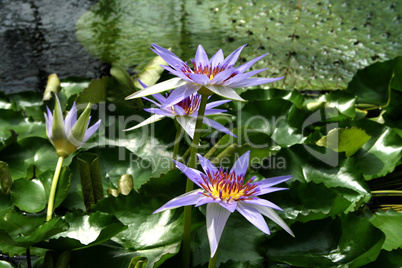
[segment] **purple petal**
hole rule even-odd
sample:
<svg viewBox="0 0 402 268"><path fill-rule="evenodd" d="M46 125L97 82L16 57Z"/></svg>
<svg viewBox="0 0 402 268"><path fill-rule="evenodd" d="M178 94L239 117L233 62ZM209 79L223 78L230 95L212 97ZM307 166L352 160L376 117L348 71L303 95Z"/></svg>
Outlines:
<svg viewBox="0 0 402 268"><path fill-rule="evenodd" d="M246 44L245 44L234 51L227 57L221 65L222 67L226 68L234 65L238 58L242 50L246 45Z"/></svg>
<svg viewBox="0 0 402 268"><path fill-rule="evenodd" d="M100 125L101 121L102 120L98 120L95 124L88 129L86 131L83 140L82 138L81 144L84 144L98 129Z"/></svg>
<svg viewBox="0 0 402 268"><path fill-rule="evenodd" d="M144 99L148 101L153 103L154 104L159 107L161 106L161 104L153 100L146 97L141 97ZM154 95L156 95L155 93Z"/></svg>
<svg viewBox="0 0 402 268"><path fill-rule="evenodd" d="M221 101L210 102L212 103L207 103L206 108L207 109L211 109L218 106L223 104L226 103L230 102L232 100L219 100Z"/></svg>
<svg viewBox="0 0 402 268"><path fill-rule="evenodd" d="M144 108L144 110L150 113L158 114L159 115L170 116L174 116L174 113L169 111L164 110L166 109L152 108Z"/></svg>
<svg viewBox="0 0 402 268"><path fill-rule="evenodd" d="M248 78L248 79L231 84L231 87L236 88L240 88L259 85L274 82L280 80L285 77L280 77L278 78Z"/></svg>
<svg viewBox="0 0 402 268"><path fill-rule="evenodd" d="M190 78L192 79L194 83L196 83L200 85L206 85L211 83L211 82L210 78L203 74L189 74Z"/></svg>
<svg viewBox="0 0 402 268"><path fill-rule="evenodd" d="M144 88L145 88L149 87L145 84L139 79L136 81L138 81L140 85Z"/></svg>
<svg viewBox="0 0 402 268"><path fill-rule="evenodd" d="M259 198L253 198L255 199L250 199L242 201L243 202L247 204L251 204L260 206L269 207L277 210L284 211L280 207L273 203L267 200Z"/></svg>
<svg viewBox="0 0 402 268"><path fill-rule="evenodd" d="M202 190L201 189L197 189L192 191L191 191L172 199L164 205L155 211L154 210L153 214L161 212L166 210L173 209L179 207L191 205L196 204L200 199L207 198L207 197L202 194Z"/></svg>
<svg viewBox="0 0 402 268"><path fill-rule="evenodd" d="M251 206L247 205L242 202L238 202L237 211L238 211L251 223L263 232L269 235L270 233L268 226L264 219L260 213L257 209Z"/></svg>
<svg viewBox="0 0 402 268"><path fill-rule="evenodd" d="M210 247L211 255L211 259L215 255L222 233L228 218L230 216L230 212L222 207L218 204L214 203L209 203L207 206L206 212L207 230Z"/></svg>
<svg viewBox="0 0 402 268"><path fill-rule="evenodd" d="M218 172L218 170L210 161L199 154L197 154L199 159L200 164L205 172L206 173L213 173L211 174Z"/></svg>
<svg viewBox="0 0 402 268"><path fill-rule="evenodd" d="M258 185L258 188L260 192L259 194L263 194L266 193L267 190L270 190L270 187L286 181L292 178L292 175L288 175L284 176L281 176L270 178L265 179L254 183L254 184Z"/></svg>
<svg viewBox="0 0 402 268"><path fill-rule="evenodd" d="M188 116L176 116L176 120L189 136L193 139L195 131L196 119L196 118Z"/></svg>
<svg viewBox="0 0 402 268"><path fill-rule="evenodd" d="M166 99L162 94L158 93L151 96L153 97L162 104L163 103L164 103Z"/></svg>
<svg viewBox="0 0 402 268"><path fill-rule="evenodd" d="M239 74L236 75L224 82L223 84L227 86L232 86L230 85L235 84L241 81L243 81L254 75L266 70L268 69L266 67L265 69L261 69L245 73Z"/></svg>
<svg viewBox="0 0 402 268"><path fill-rule="evenodd" d="M240 66L236 68L236 70L238 73L242 73L249 69L253 64L259 60L267 55L267 53L265 54L260 56Z"/></svg>
<svg viewBox="0 0 402 268"><path fill-rule="evenodd" d="M181 86L174 90L166 100L163 105L162 107L172 106L177 103L191 95L198 91L201 87L202 86L192 83L186 83L185 85Z"/></svg>
<svg viewBox="0 0 402 268"><path fill-rule="evenodd" d="M241 101L245 102L245 100L238 95L231 87L229 87L222 85L213 85L209 84L204 86L216 94L225 98L231 99L232 100Z"/></svg>
<svg viewBox="0 0 402 268"><path fill-rule="evenodd" d="M174 75L178 76L179 77L188 82L192 82L193 81L182 72L184 71L179 70L175 70L168 66L161 65L161 67L168 71Z"/></svg>
<svg viewBox="0 0 402 268"><path fill-rule="evenodd" d="M238 137L235 135L229 130L225 127L219 123L209 118L205 117L204 116L203 123L207 125L208 125L217 130L230 135L236 138Z"/></svg>
<svg viewBox="0 0 402 268"><path fill-rule="evenodd" d="M199 45L196 52L195 58L195 62L197 65L197 67L201 67L208 66L210 65L208 56L203 47L201 46L203 45Z"/></svg>
<svg viewBox="0 0 402 268"><path fill-rule="evenodd" d="M71 132L72 128L75 124L77 120L77 111L75 102L74 102L72 107L70 111L68 113L65 119L65 132L67 136L70 132ZM88 122L89 124L89 119Z"/></svg>
<svg viewBox="0 0 402 268"><path fill-rule="evenodd" d="M265 187L267 188L256 188L259 190L253 195L257 196L266 194L278 191L284 190L288 190L289 188L270 187Z"/></svg>
<svg viewBox="0 0 402 268"><path fill-rule="evenodd" d="M210 62L210 63L212 67L213 68L217 66L222 62L223 62L224 58L224 55L222 49L220 49L211 57Z"/></svg>
<svg viewBox="0 0 402 268"><path fill-rule="evenodd" d="M237 202L231 202L227 203L229 202L222 200L224 201L219 202L219 205L223 206L222 207L226 209L232 213L236 210L237 206Z"/></svg>
<svg viewBox="0 0 402 268"><path fill-rule="evenodd" d="M175 68L183 66L185 64L180 58L170 51L169 50L155 44L153 44L151 45L155 48L154 49L150 49L164 59L168 64Z"/></svg>
<svg viewBox="0 0 402 268"><path fill-rule="evenodd" d="M202 175L203 173L195 169L188 167L181 163L175 160L171 160L176 164L176 167L180 170L192 181L198 186L201 188L202 188L201 183L203 182Z"/></svg>
<svg viewBox="0 0 402 268"><path fill-rule="evenodd" d="M206 198L199 200L199 201L196 205L195 203L195 207L196 207L209 203L217 203L221 201L219 199L215 199L211 197L207 197L206 195Z"/></svg>
<svg viewBox="0 0 402 268"><path fill-rule="evenodd" d="M234 68L230 68L225 70L224 70L220 72L215 76L213 78L210 83L211 84L220 84L231 76L235 70Z"/></svg>
<svg viewBox="0 0 402 268"><path fill-rule="evenodd" d="M181 107L177 105L174 105L173 107L176 114L180 116L184 116L186 114L185 110Z"/></svg>
<svg viewBox="0 0 402 268"><path fill-rule="evenodd" d="M289 227L277 214L274 210L268 207L263 207L255 205L250 204L250 206L254 207L256 209L263 215L267 217L276 223L280 226L291 235L294 237L294 235L290 228Z"/></svg>
<svg viewBox="0 0 402 268"><path fill-rule="evenodd" d="M227 111L228 110L220 109L206 109L204 113L204 116L208 115L217 114L223 113ZM198 112L196 113L191 114L194 115L196 117L198 114Z"/></svg>
<svg viewBox="0 0 402 268"><path fill-rule="evenodd" d="M46 126L47 134L50 140L52 140L52 128L53 116L49 108L46 105L47 111L47 116L45 113Z"/></svg>
<svg viewBox="0 0 402 268"><path fill-rule="evenodd" d="M247 151L237 160L230 171L230 173L234 173L233 172L238 176L243 176L245 175L249 164L250 152L251 151Z"/></svg>

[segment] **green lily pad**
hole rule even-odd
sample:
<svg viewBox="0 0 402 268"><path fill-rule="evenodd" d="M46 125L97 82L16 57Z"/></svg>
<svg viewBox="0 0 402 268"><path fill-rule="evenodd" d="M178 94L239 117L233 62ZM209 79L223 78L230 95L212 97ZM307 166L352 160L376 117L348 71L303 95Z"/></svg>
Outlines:
<svg viewBox="0 0 402 268"><path fill-rule="evenodd" d="M41 243L40 245L46 248L62 250L72 249L76 250L94 246L102 243L110 239L123 230L128 228L118 220L114 216L99 212L96 212L89 215L83 215L79 213L67 213L63 218L69 225L69 229L52 236L49 240L49 242Z"/></svg>
<svg viewBox="0 0 402 268"><path fill-rule="evenodd" d="M15 205L20 209L27 212L34 213L39 212L45 209L47 202L46 193L45 189L43 185L40 181L35 179L33 180L29 180L22 178L24 179L19 179L14 181L11 191L12 191L12 198ZM35 202L32 201L35 200Z"/></svg>
<svg viewBox="0 0 402 268"><path fill-rule="evenodd" d="M402 91L402 56L400 56L394 59L394 75L391 82L391 86L392 88L397 90Z"/></svg>
<svg viewBox="0 0 402 268"><path fill-rule="evenodd" d="M73 255L73 259L78 258L84 254L90 254L94 250L98 252L105 252L94 260L90 260L95 264L112 265L119 265L119 267L127 267L131 261L133 257L144 257L148 259L148 265L151 267L158 266L166 260L176 254L179 250L182 237L183 219L182 209L171 210L156 214L151 213L174 197L184 193L185 189L185 178L179 170L174 170L159 178L154 178L148 183L142 186L139 193L131 191L129 195L120 195L117 197L110 196L99 202L94 208L94 210L106 213L113 215L129 228L126 229L112 238L113 243L104 245L89 249L81 250ZM77 263L78 267L85 267L89 262L79 262L72 259L72 263ZM193 221L193 227L200 226L200 220L196 218Z"/></svg>
<svg viewBox="0 0 402 268"><path fill-rule="evenodd" d="M393 74L393 61L391 60L389 61L376 63L358 71L351 81L348 85L347 92L356 96L357 96L357 102L362 105L368 105L385 106L389 102L390 94L390 84Z"/></svg>
<svg viewBox="0 0 402 268"><path fill-rule="evenodd" d="M402 235L400 231L402 226L402 214L392 210L385 211L387 212L381 211L377 212L370 220L372 224L381 230L385 233L386 237L384 244L382 248L388 251L391 251L397 249L402 249Z"/></svg>
<svg viewBox="0 0 402 268"><path fill-rule="evenodd" d="M47 138L45 126L44 122L33 121L24 117L21 111L3 110L1 112L2 115L0 119L0 148L5 147L11 143L6 141L11 138L13 138L16 140L20 140L29 137L38 137ZM44 120L43 114L41 119Z"/></svg>
<svg viewBox="0 0 402 268"><path fill-rule="evenodd" d="M177 0L162 2L154 0L145 2L124 0L107 1L103 0L96 4L77 21L77 38L91 54L109 63L118 63L124 67L136 66L139 70L156 55L149 50L152 42L167 48L171 47L173 52L187 62L194 57L200 39L210 57L221 47L226 56L235 49L244 44L248 44L241 55L240 61L248 61L267 52L269 54L254 65L255 69L270 68L261 74L261 77L278 77L284 75L285 79L265 86L290 89L344 89L357 71L377 61L383 61L396 57L401 49L400 37L402 32L399 22L399 6L395 3L371 2L363 6L356 2L333 1L303 2L298 7L297 3L256 1L251 4L246 4L242 1L220 2L210 0L190 2L183 5Z"/></svg>
<svg viewBox="0 0 402 268"><path fill-rule="evenodd" d="M362 146L360 151L355 156L358 166L362 171L364 177L367 180L384 176L394 170L397 165L399 165L402 153L402 138L394 130L390 128L371 121L364 121L362 120L355 123L357 127L364 129L372 138Z"/></svg>
<svg viewBox="0 0 402 268"><path fill-rule="evenodd" d="M389 252L385 250L382 250L376 261L373 262L366 265L365 267L370 268L384 267L391 268L400 268L402 265L402 250L400 249Z"/></svg>
<svg viewBox="0 0 402 268"><path fill-rule="evenodd" d="M11 189L11 193L12 199L14 203L20 210L25 211L31 213L36 213L44 210L47 204L52 183L53 177L53 172L47 171L43 173L37 178L32 180L24 179L19 179L14 181ZM71 172L65 166L60 173L54 203L54 208L57 208L64 200L69 190L71 183ZM31 201L35 199L35 202Z"/></svg>
<svg viewBox="0 0 402 268"><path fill-rule="evenodd" d="M349 117L354 118L356 113L355 108L356 96L350 94L343 90L336 90L324 95L323 98L327 103L328 106L338 108L339 112Z"/></svg>
<svg viewBox="0 0 402 268"><path fill-rule="evenodd" d="M316 142L317 145L325 147L333 150L337 152L346 152L346 157L350 157L352 155L372 137L363 130L358 128L350 128L344 129L340 128L336 128L329 131L327 136L322 137L321 139Z"/></svg>
<svg viewBox="0 0 402 268"><path fill-rule="evenodd" d="M94 104L95 103L104 102L106 99L106 90L109 77L104 77L99 79L93 80L90 83L79 95L76 100L77 104L79 104L86 103L84 104L90 103Z"/></svg>
<svg viewBox="0 0 402 268"><path fill-rule="evenodd" d="M9 145L1 151L0 160L8 163L9 165L11 175L14 180L21 178L31 178L35 176L38 176L46 170L54 170L56 166L58 157L57 158L56 151L51 143L47 139L36 137L31 137L20 140L16 143ZM71 156L64 159L63 165L70 165L72 157Z"/></svg>
<svg viewBox="0 0 402 268"><path fill-rule="evenodd" d="M24 117L29 118L33 121L37 122L42 121L44 117L42 109L42 94L38 92L30 91L24 91L26 92L21 92L13 94L9 94L8 97L13 105L13 111L23 112Z"/></svg>
<svg viewBox="0 0 402 268"><path fill-rule="evenodd" d="M310 267L327 267L348 265L350 267L361 267L375 260L379 254L385 238L384 234L379 230L373 226L367 218L355 216L351 214L347 214L333 219L328 219L313 221L306 223L297 223L291 226L296 238L288 236L284 233L279 234L265 242L267 257L273 260L289 264L293 266Z"/></svg>

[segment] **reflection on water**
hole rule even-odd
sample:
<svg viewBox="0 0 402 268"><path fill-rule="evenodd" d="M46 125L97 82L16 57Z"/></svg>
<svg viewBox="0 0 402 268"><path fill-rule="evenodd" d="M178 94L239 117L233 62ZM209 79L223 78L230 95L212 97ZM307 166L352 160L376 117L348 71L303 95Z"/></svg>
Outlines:
<svg viewBox="0 0 402 268"><path fill-rule="evenodd" d="M362 6L360 1L329 0L313 1L300 1L234 0L98 0L68 0L55 2L50 0L27 0L23 1L1 0L0 5L0 89L7 92L26 90L44 90L47 74L57 72L61 78L72 76L95 78L108 73L107 63L116 62L127 68L139 70L156 55L149 50L152 42L171 49L186 62L193 58L198 44L202 44L210 56L221 47L226 55L243 44L248 43L238 62L244 62L268 52L266 57L255 64L253 68L269 68L260 76L275 77L285 75L285 79L265 86L291 89L316 90L345 88L357 70L378 61L388 60L400 54L402 30L399 10L402 4L396 2L374 1Z"/></svg>
<svg viewBox="0 0 402 268"><path fill-rule="evenodd" d="M89 55L86 51L77 41L75 35L75 22L97 1L91 0L70 0L62 1L40 0L20 1L0 0L0 91L11 92L16 92L28 90L44 90L48 74L57 72L61 78L74 76L91 78L98 77L103 73L107 73L107 65Z"/></svg>

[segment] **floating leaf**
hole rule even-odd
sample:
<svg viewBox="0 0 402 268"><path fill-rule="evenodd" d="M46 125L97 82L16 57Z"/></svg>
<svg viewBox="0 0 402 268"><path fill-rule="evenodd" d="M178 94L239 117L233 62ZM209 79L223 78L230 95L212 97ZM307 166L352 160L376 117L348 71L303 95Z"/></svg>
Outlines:
<svg viewBox="0 0 402 268"><path fill-rule="evenodd" d="M335 218L335 220L327 219L305 223L297 223L291 226L295 236L294 238L283 232L268 240L264 243L266 247L266 253L268 258L295 266L308 267L323 267L342 266L347 265L351 267L361 267L375 260L379 254L385 238L384 234L379 230L373 226L367 218L354 216L351 213Z"/></svg>
<svg viewBox="0 0 402 268"><path fill-rule="evenodd" d="M55 196L54 203L54 209L58 207L63 202L67 195L70 189L72 176L71 171L68 167L63 167L61 170L59 177ZM51 187L54 174L54 172L52 171L49 171L42 173L37 179L42 183L46 191L46 197L48 200Z"/></svg>
<svg viewBox="0 0 402 268"><path fill-rule="evenodd" d="M365 130L372 137L368 142L363 145L361 150L354 156L358 166L366 180L381 177L393 171L400 162L402 154L402 138L393 129L371 121L365 121L361 120L356 122L355 121L356 126Z"/></svg>
<svg viewBox="0 0 402 268"><path fill-rule="evenodd" d="M106 100L106 90L109 77L104 77L99 79L93 80L91 81L87 88L86 87L78 97L76 101L78 104L85 103L83 104L90 103L94 103L105 102Z"/></svg>
<svg viewBox="0 0 402 268"><path fill-rule="evenodd" d="M383 62L379 62L369 66L361 70L359 70L350 82L346 91L351 94L357 96L357 102L362 105L369 104L379 106L385 106L389 102L390 94L390 84L393 73L393 60Z"/></svg>
<svg viewBox="0 0 402 268"><path fill-rule="evenodd" d="M40 245L46 248L62 250L68 250L66 249L75 250L90 247L100 244L110 239L127 227L123 224L114 216L99 212L96 212L89 215L83 215L79 213L68 213L64 216L64 220L71 226L66 230L55 235L50 238L49 242L40 243Z"/></svg>
<svg viewBox="0 0 402 268"><path fill-rule="evenodd" d="M384 244L382 248L388 251L391 251L397 249L402 249L402 235L401 231L402 225L402 213L395 212L394 210L389 210L385 212L383 211L379 211L370 219L371 223L385 233L386 238Z"/></svg>
<svg viewBox="0 0 402 268"><path fill-rule="evenodd" d="M110 196L99 202L94 208L95 210L114 215L124 224L129 228L112 238L113 243L104 244L99 246L75 252L72 263L77 268L86 267L91 263L94 265L128 267L133 257L143 257L148 259L147 265L150 267L158 266L178 252L181 244L183 223L183 216L182 209L168 211L156 214L151 213L172 198L185 192L185 179L179 170L174 170L159 178L155 178L146 184L142 186L139 192L131 191L129 195L120 195L117 197ZM98 257L93 260L81 257L89 254L93 254L98 251ZM193 228L200 226L200 219L196 217L196 212L193 219Z"/></svg>
<svg viewBox="0 0 402 268"><path fill-rule="evenodd" d="M371 2L363 6L357 2L351 2L327 0L315 2L301 2L300 6L295 2L291 4L281 1L276 2L256 1L246 6L243 1L233 1L221 3L211 0L188 2L184 5L177 1L167 1L163 3L155 0L142 2L124 0L108 1L103 0L98 2L77 21L77 40L93 55L108 63L118 63L125 67L138 65L139 70L156 55L149 50L151 41L166 48L171 47L173 52L187 62L194 57L196 49L201 40L210 57L221 47L225 55L244 44L249 44L242 52L241 58L247 61L268 52L268 55L253 66L257 69L270 68L260 76L268 77L287 76L282 80L268 86L291 89L344 89L357 70L376 62L394 58L401 50L400 37L402 33L398 18L399 12L398 3Z"/></svg>
<svg viewBox="0 0 402 268"><path fill-rule="evenodd" d="M108 96L109 100L117 104L122 104L123 106L127 106L134 102L134 107L138 109L142 108L143 106L142 100L140 98L129 102L124 99L129 95L139 90L138 88L134 83L133 79L129 75L124 68L117 64L113 64L110 72L114 80L115 84L111 86L113 89Z"/></svg>
<svg viewBox="0 0 402 268"><path fill-rule="evenodd" d="M397 90L402 91L402 56L400 56L394 59L394 74L391 82L391 86L392 88Z"/></svg>
<svg viewBox="0 0 402 268"><path fill-rule="evenodd" d="M14 180L21 178L31 178L35 176L38 176L46 170L54 170L57 163L57 159L56 151L51 143L47 139L36 137L31 137L20 140L16 143L9 145L1 151L0 160L8 163L9 165L11 175ZM63 161L63 165L70 165L72 157L70 156Z"/></svg>
<svg viewBox="0 0 402 268"><path fill-rule="evenodd" d="M329 131L327 136L322 137L321 139L316 142L317 145L325 147L333 150L337 152L345 152L347 157L349 157L355 153L359 149L372 137L363 130L358 128L352 127L354 128L341 129L343 128L336 128Z"/></svg>
<svg viewBox="0 0 402 268"><path fill-rule="evenodd" d="M34 213L44 210L47 204L46 192L44 186L40 181L36 179L32 180L24 179L19 179L14 182L11 190L12 192L12 198L14 203L19 209L27 212Z"/></svg>
<svg viewBox="0 0 402 268"><path fill-rule="evenodd" d="M53 219L42 224L33 229L32 232L27 235L19 234L15 236L12 236L3 230L0 230L0 241L7 244L11 245L24 247L28 247L45 240L52 236L65 230L68 228L68 224L59 218L53 218Z"/></svg>

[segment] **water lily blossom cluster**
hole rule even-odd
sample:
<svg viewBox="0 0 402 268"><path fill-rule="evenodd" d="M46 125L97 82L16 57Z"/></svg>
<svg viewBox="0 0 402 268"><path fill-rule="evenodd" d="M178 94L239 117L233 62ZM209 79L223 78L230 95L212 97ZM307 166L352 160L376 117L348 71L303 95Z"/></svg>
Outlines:
<svg viewBox="0 0 402 268"><path fill-rule="evenodd" d="M261 198L258 196L285 189L288 188L271 187L288 180L293 176L283 176L266 179L254 182L255 176L245 183L245 176L248 166L250 155L249 150L237 160L230 171L220 168L215 167L210 161L200 155L198 157L201 165L205 173L199 171L188 167L179 162L175 161L177 167L191 180L200 188L186 193L173 199L154 212L156 213L183 206L195 205L195 207L207 204L206 212L207 230L211 254L211 258L215 255L223 230L230 214L236 210L240 213L250 222L263 232L267 234L271 234L269 228L262 215L266 216L272 220L293 236L294 236L287 224L278 216L274 210L283 210L275 204L267 200Z"/></svg>
<svg viewBox="0 0 402 268"><path fill-rule="evenodd" d="M177 103L171 106L166 106L165 103L168 99L161 94L154 94L155 101L151 99L144 97L143 98L155 104L159 108L146 108L143 110L155 114L141 123L126 130L132 130L157 121L167 117L175 118L177 121L190 137L193 138L195 130L196 121L200 104L201 95L196 93L189 96ZM209 115L222 113L227 111L226 110L213 108L225 103L230 102L230 100L222 100L209 103L206 106L205 115ZM204 116L203 119L203 123L229 135L236 136L221 124L211 119Z"/></svg>
<svg viewBox="0 0 402 268"><path fill-rule="evenodd" d="M197 92L204 95L209 95L216 94L228 99L240 101L244 101L236 92L233 88L240 88L264 84L276 81L284 77L274 78L250 78L253 76L267 69L262 69L246 72L251 66L259 60L268 54L262 55L238 67L234 66L241 52L246 45L241 46L225 58L222 49L218 50L210 59L202 46L199 45L194 59L191 61L193 69L190 68L187 63L182 60L169 50L155 44L153 44L153 51L167 62L170 66L161 66L165 69L177 77L171 79L154 85L137 92L127 97L126 99L132 99L151 95L175 88L176 88L165 102L164 106L171 106L192 95Z"/></svg>
<svg viewBox="0 0 402 268"><path fill-rule="evenodd" d="M91 109L89 103L77 121L77 110L75 102L65 118L63 120L62 112L59 99L56 95L55 108L53 114L47 106L47 114L45 113L46 128L47 136L55 148L58 156L68 157L68 156L82 146L99 128L101 121L100 119L92 126L88 128L90 120L90 115Z"/></svg>

